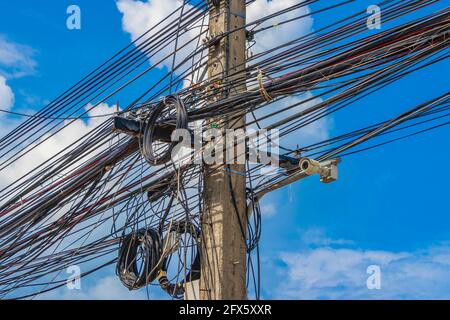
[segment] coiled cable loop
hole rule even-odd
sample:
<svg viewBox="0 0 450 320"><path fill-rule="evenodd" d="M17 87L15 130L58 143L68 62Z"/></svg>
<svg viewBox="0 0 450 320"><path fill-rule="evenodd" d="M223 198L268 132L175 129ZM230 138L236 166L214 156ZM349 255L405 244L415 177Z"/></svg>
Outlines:
<svg viewBox="0 0 450 320"><path fill-rule="evenodd" d="M142 148L141 152L146 161L153 166L163 165L171 160L172 151L178 142L176 141L172 141L164 143L167 146L162 146L163 142L154 141L155 131L159 123L162 127L174 124L173 125L174 130L187 129L188 123L187 111L183 102L179 97L171 95L172 96L165 97L154 109L147 118L142 140ZM159 144L158 148L155 148L154 144Z"/></svg>
<svg viewBox="0 0 450 320"><path fill-rule="evenodd" d="M158 232L153 229L141 229L136 232L130 234L125 237L121 244L116 271L122 284L130 290L134 290L139 289L154 281L159 273L161 263L162 247L161 239ZM140 263L142 267L138 267Z"/></svg>
<svg viewBox="0 0 450 320"><path fill-rule="evenodd" d="M165 240L165 245L169 250L171 254L177 251L179 246L180 237L185 234L190 234L195 243L196 251L195 256L191 264L190 269L183 281L176 283L171 283L167 276L167 272L170 256L165 258L160 272L157 278L162 289L172 297L176 299L182 299L185 292L185 283L201 279L200 278L200 252L199 248L200 230L194 224L184 221L180 221L173 225L166 236Z"/></svg>

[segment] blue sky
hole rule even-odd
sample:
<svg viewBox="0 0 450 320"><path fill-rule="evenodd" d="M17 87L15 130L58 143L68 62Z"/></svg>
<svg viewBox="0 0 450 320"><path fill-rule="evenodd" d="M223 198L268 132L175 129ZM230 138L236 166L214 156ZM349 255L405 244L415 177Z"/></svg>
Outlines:
<svg viewBox="0 0 450 320"><path fill-rule="evenodd" d="M263 201L262 274L262 297L271 299L388 298L450 298L450 210L448 181L450 176L445 164L450 155L449 140L450 128L445 127L419 136L346 158L340 166L340 179L336 184L324 185L314 178L302 181L270 195ZM0 45L10 44L24 56L15 67L0 59L0 70L14 94L14 102L10 109L17 111L37 110L84 75L130 42L130 34L123 29L122 16L113 0L34 1L21 0L20 3L9 1L0 2ZM448 88L449 62L444 62L416 73L364 99L347 109L334 115L329 129L331 135L350 129L356 129L394 115L444 93ZM129 293L121 287L112 267L84 280L81 292L60 292L47 296L51 298L147 298L144 291ZM82 11L82 30L71 31L66 28L66 8L71 4L78 4ZM374 264L381 266L382 286L380 290L370 290L366 288L367 267ZM353 10L362 10L375 1L356 1L356 3L335 11L337 15L347 15ZM317 29L337 16L328 13L314 16L313 28ZM150 298L164 298L158 287L150 287L149 292ZM4 128L12 125L18 118L2 118ZM442 3L433 8L445 7ZM427 8L421 15L431 11Z"/></svg>

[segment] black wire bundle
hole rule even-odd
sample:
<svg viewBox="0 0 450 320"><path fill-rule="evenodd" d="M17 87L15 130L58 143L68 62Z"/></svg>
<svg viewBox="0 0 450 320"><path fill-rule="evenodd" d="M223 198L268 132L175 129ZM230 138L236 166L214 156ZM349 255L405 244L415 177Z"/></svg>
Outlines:
<svg viewBox="0 0 450 320"><path fill-rule="evenodd" d="M122 284L130 290L134 290L139 289L154 281L159 273L159 268L161 264L162 245L159 233L152 229L142 229L134 233L127 235L122 241L119 253L116 272ZM141 254L142 265L140 269L138 265L139 261L138 257L139 253Z"/></svg>
<svg viewBox="0 0 450 320"><path fill-rule="evenodd" d="M121 116L147 121L142 133L144 137L131 137L113 131L112 119L108 119L53 157L0 191L0 297L31 297L65 285L64 272L66 267L74 264L83 265L85 277L102 268L118 262L128 287L142 286L155 277L152 266L157 264L157 243L161 244L152 230L158 230L159 238L173 226L181 222L198 224L203 210L203 167L190 160L182 164L172 161L169 151L174 145L155 141L155 126L165 125L171 128L186 128L194 122L201 122L200 132L205 132L213 119L221 130L243 117L250 116L247 126L255 125L264 129L279 129L281 138L300 132L313 123L358 102L364 97L415 72L447 59L449 46L449 9L445 8L415 19L404 19L408 15L440 2L436 0L386 0L380 2L384 24L400 22L375 34L367 34L366 11L355 12L326 26L249 57L243 71L228 73L217 84L207 79L207 54L210 42L226 40L235 30L202 42L202 37L209 33L206 25L207 5L205 1L187 1L136 41L113 57L42 110L0 140L0 171L4 170L95 107L120 93L168 61L172 61L170 70L150 84L143 80L140 96L136 97L119 112ZM406 132L405 137L448 125L448 95L429 101L412 112L378 123L285 151L284 156L308 156L320 159L351 154L356 146L387 137ZM254 212L241 230L249 251L248 280L259 298L259 242L261 234L261 211L255 194L293 173L284 171L267 177L257 172L263 165L247 165L247 198ZM303 1L246 25L256 36L278 25L282 27L300 19L346 5L349 1L311 1ZM214 97L242 83L248 88L244 92L218 100ZM141 271L137 266L139 243L150 260ZM176 284L183 283L187 267L180 258ZM313 3L321 6L319 10L304 13L297 10ZM179 246L178 254L182 255L193 248L193 243ZM173 47L173 52L155 61L166 47ZM187 41L184 37L192 29L199 33ZM136 230L146 230L147 235L138 240ZM258 258L256 266L251 261L252 252ZM181 51L190 46L189 53L180 57ZM285 13L293 13L295 17L283 19ZM311 97L300 96L309 92ZM153 63L147 67L148 58Z"/></svg>
<svg viewBox="0 0 450 320"><path fill-rule="evenodd" d="M155 142L154 137L155 128L157 128L158 120L160 123L164 121L164 113L165 109L173 107L176 113L176 123L174 127L174 130L187 129L188 124L188 120L186 108L182 100L176 96L168 96L163 99L156 107L154 107L145 122L145 127L142 142L142 155L150 165L155 166L164 164L170 161L172 157L172 152L174 148L178 143L178 141L171 141L165 149L160 155L156 155L153 144ZM167 112L166 114L166 120L167 118ZM166 122L166 124L170 124Z"/></svg>
<svg viewBox="0 0 450 320"><path fill-rule="evenodd" d="M185 284L200 279L200 265L201 253L199 245L200 237L200 231L194 224L181 221L172 225L166 236L165 241L169 245L171 242L171 237L175 237L179 241L179 237L189 234L196 244L194 257L190 266L189 270L181 282L173 283L167 278L167 273L170 261L170 256L165 258L158 278L159 283L162 289L172 297L176 299L182 299L185 293ZM177 247L180 244L171 244Z"/></svg>

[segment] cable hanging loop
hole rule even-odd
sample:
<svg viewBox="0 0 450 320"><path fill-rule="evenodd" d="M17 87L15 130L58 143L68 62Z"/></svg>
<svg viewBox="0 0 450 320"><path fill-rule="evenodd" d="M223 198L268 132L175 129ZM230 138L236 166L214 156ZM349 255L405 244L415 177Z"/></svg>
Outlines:
<svg viewBox="0 0 450 320"><path fill-rule="evenodd" d="M183 102L179 97L171 95L172 96L165 97L154 109L150 114L146 123L142 140L142 147L141 154L150 165L155 166L165 164L171 160L172 152L178 141L170 141L164 151L158 155L154 152L156 151L153 145L155 142L154 137L158 122L161 120L160 117L166 108L175 108L176 114L176 124L173 130L188 129L188 119L186 107Z"/></svg>
<svg viewBox="0 0 450 320"><path fill-rule="evenodd" d="M160 285L161 289L175 299L182 299L186 290L186 283L201 279L200 278L200 249L199 245L201 230L191 222L183 220L172 225L164 240L164 246L169 249L168 255L164 260L159 273L156 279L157 279ZM183 280L174 284L168 279L167 275L168 267L169 269L170 256L180 249L180 243L181 237L186 234L190 234L190 235L195 243L195 253L191 257L191 262L190 269Z"/></svg>
<svg viewBox="0 0 450 320"><path fill-rule="evenodd" d="M141 229L132 233L131 233L124 238L120 247L118 260L116 268L116 272L123 285L130 290L136 290L142 288L156 279L159 273L161 263L162 247L162 241L157 231L152 229ZM142 268L139 267L138 254L139 256L139 248L142 248L143 252L142 259Z"/></svg>

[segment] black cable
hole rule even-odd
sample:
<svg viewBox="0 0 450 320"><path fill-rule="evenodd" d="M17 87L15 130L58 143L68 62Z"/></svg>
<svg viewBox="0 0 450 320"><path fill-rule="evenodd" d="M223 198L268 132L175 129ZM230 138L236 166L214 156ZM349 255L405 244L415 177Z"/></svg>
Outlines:
<svg viewBox="0 0 450 320"><path fill-rule="evenodd" d="M156 156L153 144L154 142L154 135L156 126L161 119L160 117L165 115L167 118L167 113L164 114L165 109L172 107L176 110L176 119L175 130L186 129L188 124L187 112L183 102L181 99L175 96L168 96L153 109L146 120L142 143L142 154L146 161L153 166L156 166L164 164L170 161L172 156L172 149L179 143L176 141L171 141L164 152Z"/></svg>
<svg viewBox="0 0 450 320"><path fill-rule="evenodd" d="M152 229L141 229L135 233L131 233L124 238L121 244L117 265L116 272L122 284L130 290L135 290L143 287L155 280L159 272L159 268L161 264L162 245L160 237L158 232ZM142 268L140 271L138 264L138 251L140 247L142 251Z"/></svg>
<svg viewBox="0 0 450 320"><path fill-rule="evenodd" d="M171 237L175 236L179 242L179 237L188 234L190 235L195 244L195 254L188 272L182 281L177 283L171 283L167 276L170 258L166 257L162 266L158 279L161 288L172 297L176 299L182 299L185 293L186 287L186 283L198 280L200 279L200 250L199 246L200 236L200 230L193 224L186 221L180 221L175 223L174 223L168 232L165 239L165 246L170 245L177 246L179 245L171 243Z"/></svg>

